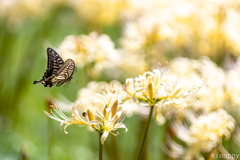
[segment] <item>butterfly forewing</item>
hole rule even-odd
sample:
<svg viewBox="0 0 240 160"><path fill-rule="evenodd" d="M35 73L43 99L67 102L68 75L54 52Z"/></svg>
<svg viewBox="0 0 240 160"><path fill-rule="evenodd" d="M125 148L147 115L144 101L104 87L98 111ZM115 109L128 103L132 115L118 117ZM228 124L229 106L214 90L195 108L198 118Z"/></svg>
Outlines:
<svg viewBox="0 0 240 160"><path fill-rule="evenodd" d="M46 73L48 70L50 74L55 75L56 75L58 71L64 64L64 62L57 52L50 48L47 49L48 61L48 67Z"/></svg>
<svg viewBox="0 0 240 160"><path fill-rule="evenodd" d="M65 83L66 83L72 79L72 76L74 72L75 68L75 64L73 60L71 59L67 59L63 66L61 68L57 73L56 77L52 79L53 83L54 83L58 82L56 86L58 87L64 84Z"/></svg>

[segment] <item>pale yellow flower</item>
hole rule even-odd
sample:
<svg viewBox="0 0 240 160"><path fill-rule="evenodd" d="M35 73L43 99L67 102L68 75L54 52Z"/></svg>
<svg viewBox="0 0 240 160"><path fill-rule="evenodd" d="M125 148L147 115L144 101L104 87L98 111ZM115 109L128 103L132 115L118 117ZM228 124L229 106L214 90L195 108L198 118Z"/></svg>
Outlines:
<svg viewBox="0 0 240 160"><path fill-rule="evenodd" d="M94 98L93 105L98 106L98 108L103 108L96 111L95 110L95 114L100 120L95 119L89 122L89 125L95 125L100 133L102 133L101 141L102 143L103 144L107 137L109 133L111 133L116 136L118 134L112 133L119 128L125 128L127 132L127 129L123 123L121 122L125 119L120 120L122 119L120 118L123 112L124 111L119 110L119 107L121 110L121 104L119 104L119 100L120 102L122 98L122 95L121 90L116 90L111 87L109 90L105 89L102 93L103 94L95 94ZM104 112L99 112L102 110ZM126 115L122 116L125 117L125 116Z"/></svg>
<svg viewBox="0 0 240 160"><path fill-rule="evenodd" d="M95 77L99 76L102 71L107 68L115 66L115 64L110 62L112 62L112 56L113 58L115 54L116 56L116 51L114 47L115 46L108 35L104 34L99 35L97 32L92 32L88 34L90 35L79 35L81 36L71 35L66 37L59 47L58 51L64 60L65 59L69 58L73 59L78 67L85 67L87 68L87 72L91 77Z"/></svg>
<svg viewBox="0 0 240 160"><path fill-rule="evenodd" d="M124 119L125 118L121 119L121 116L123 112L121 111L116 112L117 106L118 101L115 101L114 107L113 105L111 108L112 109L105 107L103 113L102 113L98 111L95 112L96 116L97 116L101 119L99 120L94 120L89 122L89 125L95 125L99 127L100 132L103 132L101 138L101 143L104 144L104 142L106 139L109 133L113 134L113 135L117 136L118 132L114 133L113 131L115 131L119 128L125 128L125 132L127 132L127 130L126 126L122 123ZM124 115L123 117L125 117Z"/></svg>
<svg viewBox="0 0 240 160"><path fill-rule="evenodd" d="M78 104L78 112L82 113L89 109L90 108L93 113L98 110L99 111L103 110L105 106L99 101L103 101L103 102L107 101L105 97L111 97L112 101L118 99L119 103L119 104L118 108L128 113L127 116L129 117L135 114L142 115L140 116L146 117L147 114L149 109L147 106L142 106L131 101L127 101L131 98L127 97L126 93L122 90L122 86L120 82L115 80L113 80L109 83L102 81L98 82L94 81L90 81L87 85L87 87L83 88L78 91L76 100L81 100L81 103ZM68 107L74 104L63 96L60 96L61 101L55 98L52 98L53 103L60 107L62 111L67 112L71 112L72 110Z"/></svg>
<svg viewBox="0 0 240 160"><path fill-rule="evenodd" d="M187 92L183 92L182 90L182 86L178 79L176 78L177 77L164 75L168 67L167 66L165 67L161 67L163 68L153 70L153 72L146 72L142 75L133 79L133 78L128 79L126 80L126 84L123 88L130 98L131 97L136 102L138 102L138 100L142 100L146 102L150 105L154 105L158 102L162 100L163 102L163 106L170 105L176 105L180 108L184 108L189 105L204 92L205 88L205 85L204 81L200 80L199 81L192 89Z"/></svg>
<svg viewBox="0 0 240 160"><path fill-rule="evenodd" d="M163 91L161 90L163 93L160 95L166 95L164 99L163 97L163 107L166 108L166 106L173 105L174 105L180 109L182 109L192 104L193 104L194 101L204 93L205 93L206 89L205 81L200 79L199 79L197 83L194 84L193 88L186 92L182 91L182 85L181 85L179 80L175 77L172 76L168 77L167 76L167 81L164 82L164 86L165 84Z"/></svg>
<svg viewBox="0 0 240 160"><path fill-rule="evenodd" d="M223 136L227 139L231 138L231 134L235 128L235 122L234 118L230 115L223 109L218 109L218 110L210 113L206 115L195 116L192 112L186 112L186 116L191 124L189 127L188 127L181 122L177 121L171 124L172 130L177 137L178 138L187 144L188 148L184 148L178 144L179 145L173 144L177 142L175 142L168 137L169 139L167 146L169 147L170 151L176 155L180 155L185 158L192 159L195 157L202 158L200 152L208 152L221 143Z"/></svg>
<svg viewBox="0 0 240 160"><path fill-rule="evenodd" d="M136 100L135 98L140 99L146 101L151 101L151 103L153 103L157 101L157 99L161 99L161 94L159 98L158 93L158 92L161 86L161 80L166 71L168 67L168 65L160 70L156 69L152 71L154 72L146 72L142 75L133 79L134 78L128 78L126 81L126 86L123 87L123 88L128 95Z"/></svg>
<svg viewBox="0 0 240 160"><path fill-rule="evenodd" d="M47 1L43 0L34 0L36 1L28 0L1 0L0 3L0 19L5 19L8 24L7 25L8 28L13 30L18 29L18 28L25 19L26 21L26 18L34 19L38 18L40 19L44 16L46 16L51 12L53 7L60 4L62 5L66 4L65 2L67 1L63 0L51 0Z"/></svg>
<svg viewBox="0 0 240 160"><path fill-rule="evenodd" d="M204 110L204 112L210 112L219 108L223 108L226 101L226 97L225 86L226 77L225 73L223 69L219 67L207 57L201 57L199 60L184 58L179 57L170 62L172 68L170 71L170 73L178 77L182 84L182 89L186 91L192 89L190 88L194 85L190 81L194 82L198 79L199 75L202 77L206 77L207 79L205 81L206 85L208 86L204 93L195 101L194 105L190 106L195 110Z"/></svg>
<svg viewBox="0 0 240 160"><path fill-rule="evenodd" d="M52 107L53 111L57 113L58 115L58 116L53 113L51 109L49 113L45 111L43 111L47 114L46 115L53 119L58 121L61 122L60 127L61 128L65 123L64 131L67 135L69 133L66 130L66 128L70 125L76 124L77 125L88 125L88 122L82 119L81 116L80 116L77 108L80 103L81 103L80 101L76 101L73 106L72 109L72 116L70 117L65 116L65 115L58 106L49 106Z"/></svg>
<svg viewBox="0 0 240 160"><path fill-rule="evenodd" d="M227 96L230 101L232 107L234 108L238 105L240 104L240 82L239 84L240 80L240 70L236 70L236 69L234 70L230 70L226 72L226 90Z"/></svg>
<svg viewBox="0 0 240 160"><path fill-rule="evenodd" d="M127 130L126 126L122 123L126 114L121 118L123 111L119 109L121 109L118 99L121 99L121 91L112 89L111 87L108 91L106 88L102 94L95 94L94 98L93 99L93 104L88 106L87 112L82 112L83 117L87 120L83 120L83 119L79 114L78 108L81 103L83 103L83 101L76 101L73 106L72 109L72 116L69 118L61 111L59 107L55 106L50 106L52 107L49 113L45 111L46 114L51 118L60 122L61 122L60 127L61 128L65 123L64 132L67 134L66 128L70 125L86 125L90 126L96 131L102 134L101 141L102 145L103 144L107 137L109 133L111 133L116 136L118 132L114 133L118 128L125 128L127 132ZM95 112L96 117L95 118L92 112L92 108L94 109L99 108ZM58 116L54 113L55 111L58 115ZM95 108L92 107L95 106ZM51 111L53 110L54 112Z"/></svg>
<svg viewBox="0 0 240 160"><path fill-rule="evenodd" d="M240 24L238 20L240 18L240 14L236 9L232 7L227 10L226 11L226 19L223 25L224 32L226 36L226 40L227 46L234 52L230 52L237 56L239 55L240 49L239 45L238 44L240 40Z"/></svg>
<svg viewBox="0 0 240 160"><path fill-rule="evenodd" d="M106 139L109 133L111 133L116 136L117 134L112 132L120 128L125 128L127 132L127 130L126 126L122 123L126 114L123 117L123 119L121 119L121 116L123 112L124 111L118 110L121 109L121 105L119 103L122 99L122 97L123 95L121 90L116 90L112 88L111 88L108 90L105 89L102 93L103 94L95 94L93 103L94 105L98 105L100 108L104 108L102 110L103 112L98 111L100 110L95 111L95 115L101 120L93 120L89 122L89 125L95 125L100 133L102 133L101 139L101 143L104 144L104 142Z"/></svg>
<svg viewBox="0 0 240 160"><path fill-rule="evenodd" d="M166 87L161 90L162 94L162 95L166 95L164 99L156 104L156 113L155 117L157 122L161 125L165 123L167 119L171 119L174 115L178 120L182 119L185 113L185 109L186 107L196 103L197 99L203 94L205 94L207 87L206 89L205 81L201 79L200 80L198 76L198 82L193 85L193 88L191 88L187 91L183 91L183 88L180 82L176 77L170 76L168 80L170 82L164 82L166 83ZM191 81L189 82L187 83L191 83Z"/></svg>
<svg viewBox="0 0 240 160"><path fill-rule="evenodd" d="M83 111L87 110L90 105L91 107L92 112L94 112L97 110L102 110L105 108L100 105L94 105L93 102L95 97L94 95L105 92L106 90L108 91L112 90L116 90L120 88L121 87L121 83L119 81L113 80L109 83L102 81L98 82L94 81L90 81L87 85L87 87L80 89L77 94L77 100L81 100L80 99L84 100L84 104L82 105L81 106L80 110ZM109 92L108 94L110 94Z"/></svg>
<svg viewBox="0 0 240 160"><path fill-rule="evenodd" d="M117 21L119 17L119 15L122 9L124 8L126 0L100 0L102 1L96 0L82 0L80 1L70 0L71 3L70 4L74 9L77 14L88 23L93 24L91 25L104 26L109 25Z"/></svg>
<svg viewBox="0 0 240 160"><path fill-rule="evenodd" d="M239 28L240 24L237 20L240 16L238 9L239 0L219 1L212 0L202 1L190 1L186 0L174 1L151 1L144 4L144 0L138 1L131 0L128 5L134 4L135 8L131 7L124 13L129 17L124 27L124 31L119 43L124 47L139 54L146 54L152 60L157 59L157 61L166 60L166 58L172 58L172 51L183 56L188 55L195 57L199 55L206 55L219 61L219 57L227 53L220 51L228 50L228 52L238 56L240 48L238 44L240 35L240 30Z"/></svg>
<svg viewBox="0 0 240 160"><path fill-rule="evenodd" d="M145 72L145 71L149 69L148 65L144 56L137 54L134 53L124 48L122 48L116 50L116 54L113 54L109 55L109 60L110 58L109 65L104 71L104 73L113 79L124 80L129 77L134 77Z"/></svg>

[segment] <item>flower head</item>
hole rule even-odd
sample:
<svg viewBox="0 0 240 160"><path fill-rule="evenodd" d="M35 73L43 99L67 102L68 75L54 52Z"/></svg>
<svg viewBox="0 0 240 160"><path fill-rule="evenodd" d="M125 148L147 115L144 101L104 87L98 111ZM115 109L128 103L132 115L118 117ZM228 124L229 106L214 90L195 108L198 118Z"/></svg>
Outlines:
<svg viewBox="0 0 240 160"><path fill-rule="evenodd" d="M69 58L73 59L78 67L82 67L86 66L88 69L87 71L90 76L98 76L103 69L107 68L112 65L115 65L110 60L112 56L116 54L116 51L114 47L114 43L113 43L108 35L104 34L99 35L97 32L92 32L88 34L90 35L79 35L81 36L73 35L67 36L61 44L59 48L59 54L64 58L62 59Z"/></svg>
<svg viewBox="0 0 240 160"><path fill-rule="evenodd" d="M207 80L205 80L206 86L207 84L207 89L202 88L199 93L201 93L201 91L205 91L196 101L191 107L195 110L197 111L201 110L201 111L209 113L210 112L216 110L220 108L224 108L224 105L226 101L226 94L225 90L226 74L223 69L219 67L212 61L207 57L202 57L198 60L185 58L180 57L175 59L170 63L173 68L173 69L169 71L174 75L178 77L178 78L182 83L182 89L185 90L193 90L190 88L195 88L196 91L197 87L195 86L201 86L201 81L197 81L196 85L192 86L193 84L188 82L195 81L198 79L199 75L203 77L207 77ZM227 84L231 84L233 83L229 83Z"/></svg>
<svg viewBox="0 0 240 160"><path fill-rule="evenodd" d="M220 143L221 143L222 138L225 137L228 139L231 137L231 133L234 131L235 127L235 119L224 110L222 109L218 109L218 110L210 113L206 115L196 116L191 112L188 112L186 115L188 119L191 124L189 127L185 124L181 122L177 121L171 124L172 131L173 131L177 138L178 138L184 142L185 142L188 147L187 149L183 149L183 146L178 145L169 137L168 136L169 140L167 145L171 151L175 155L181 155L186 157L184 158L191 157L200 156L201 158L200 152L208 152L210 151Z"/></svg>
<svg viewBox="0 0 240 160"><path fill-rule="evenodd" d="M88 122L83 120L79 114L78 110L77 108L80 103L81 103L80 101L76 101L73 106L72 109L72 116L69 118L64 114L58 106L49 106L52 107L52 108L49 113L45 111L43 111L47 114L46 115L53 119L58 121L61 122L60 127L60 128L65 124L67 125L64 127L64 131L67 135L69 133L66 130L66 128L70 125L76 124L77 125L88 125ZM59 117L52 112L52 110L56 112L60 117Z"/></svg>
<svg viewBox="0 0 240 160"><path fill-rule="evenodd" d="M146 72L142 75L133 79L133 78L128 79L126 80L126 84L123 88L128 95L129 96L134 100L137 102L138 100L142 100L146 102L150 105L154 105L160 101L163 101L163 106L171 105L175 105L179 107L180 108L184 108L189 105L197 98L203 93L206 87L204 82L203 80L199 80L199 81L192 89L185 93L182 89L182 85L178 79L176 77L172 76L165 75L166 70L167 72L168 65L165 66L167 67L161 67L160 69L156 69L151 72Z"/></svg>
<svg viewBox="0 0 240 160"><path fill-rule="evenodd" d="M125 128L127 132L127 130L126 126L122 123L126 114L124 114L122 118L121 116L123 112L123 111L119 110L123 107L120 107L119 100L121 100L121 91L119 90L114 90L113 87L108 90L104 88L104 92L101 93L103 94L95 94L93 102L91 106L88 102L84 104L88 104L88 109L86 109L87 111L82 113L83 117L87 120L83 120L83 118L79 115L78 106L84 101L76 101L73 106L72 109L72 116L69 118L62 112L58 106L51 106L51 108L50 113L49 113L45 111L45 112L49 117L58 121L61 122L60 127L61 128L65 123L64 131L67 135L66 128L70 125L74 125L72 124L81 125L86 125L90 126L96 131L100 133L102 133L101 142L103 145L109 133L111 133L116 136L119 132L113 133L119 128ZM95 110L94 115L91 109L92 108ZM54 115L56 114L52 112L54 111L60 116Z"/></svg>
<svg viewBox="0 0 240 160"><path fill-rule="evenodd" d="M103 108L102 112L98 111L95 111L95 115L99 118L101 119L97 120L93 120L89 122L89 125L96 125L97 128L100 133L103 133L101 139L101 143L104 144L104 142L106 139L109 133L110 133L116 136L118 133L119 132L116 133L112 132L116 130L119 128L125 128L127 132L127 130L126 126L122 123L126 114L121 118L123 111L119 110L119 108L123 108L121 106L121 104L119 104L119 100L121 103L122 97L122 91L117 89L115 90L113 87L108 90L106 88L103 93L102 91L102 94L95 94L95 96L94 105L98 105L103 106L100 108Z"/></svg>
<svg viewBox="0 0 240 160"><path fill-rule="evenodd" d="M115 131L119 128L125 128L126 133L127 131L127 130L126 126L122 123L124 119L125 116L125 114L121 120L122 111L117 111L118 101L117 99L112 106L110 108L106 107L104 109L102 114L100 111L96 111L95 114L101 120L94 120L89 122L89 125L94 125L98 126L99 130L99 132L101 132L103 133L101 139L101 143L104 144L104 142L106 139L109 133L113 134L113 135L117 136L118 132L114 133L113 131Z"/></svg>
<svg viewBox="0 0 240 160"><path fill-rule="evenodd" d="M75 11L81 18L82 19L89 23L93 25L100 26L104 26L109 25L113 23L118 20L119 15L122 9L123 11L125 4L128 1L116 0L100 0L102 1L96 0L82 0L80 1L70 1L71 6L72 6Z"/></svg>
<svg viewBox="0 0 240 160"><path fill-rule="evenodd" d="M165 70L160 70L156 69L152 71L154 72L146 72L142 75L133 79L134 78L130 78L126 80L126 86L123 86L123 88L128 95L133 98L138 98L136 99L147 101L150 103L154 103L159 99L160 99L158 92L161 86L161 81L164 74L167 69L168 65L167 67L166 65Z"/></svg>

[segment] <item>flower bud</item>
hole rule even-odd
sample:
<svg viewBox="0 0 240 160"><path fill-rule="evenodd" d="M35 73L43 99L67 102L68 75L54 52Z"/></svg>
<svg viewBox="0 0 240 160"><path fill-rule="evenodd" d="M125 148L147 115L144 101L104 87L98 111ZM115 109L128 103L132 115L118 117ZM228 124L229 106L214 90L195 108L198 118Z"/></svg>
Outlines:
<svg viewBox="0 0 240 160"><path fill-rule="evenodd" d="M151 103L153 100L153 85L151 81L148 85L148 91Z"/></svg>
<svg viewBox="0 0 240 160"><path fill-rule="evenodd" d="M111 109L112 115L111 119L114 115L115 115L117 110L118 104L118 100L116 100L113 104Z"/></svg>

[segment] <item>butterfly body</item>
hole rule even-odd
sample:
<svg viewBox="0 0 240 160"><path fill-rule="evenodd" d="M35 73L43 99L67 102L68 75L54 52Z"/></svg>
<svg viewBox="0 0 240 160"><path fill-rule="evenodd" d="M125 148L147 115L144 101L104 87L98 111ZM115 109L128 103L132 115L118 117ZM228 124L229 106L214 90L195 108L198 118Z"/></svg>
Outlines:
<svg viewBox="0 0 240 160"><path fill-rule="evenodd" d="M73 78L72 76L74 72L75 66L75 64L73 60L71 59L67 59L66 62L64 62L57 52L50 48L47 49L48 61L47 70L46 70L42 79L38 81L34 81L34 84L38 83L42 83L44 86L45 87L52 87L56 82L57 84L56 86L58 87L68 82Z"/></svg>

